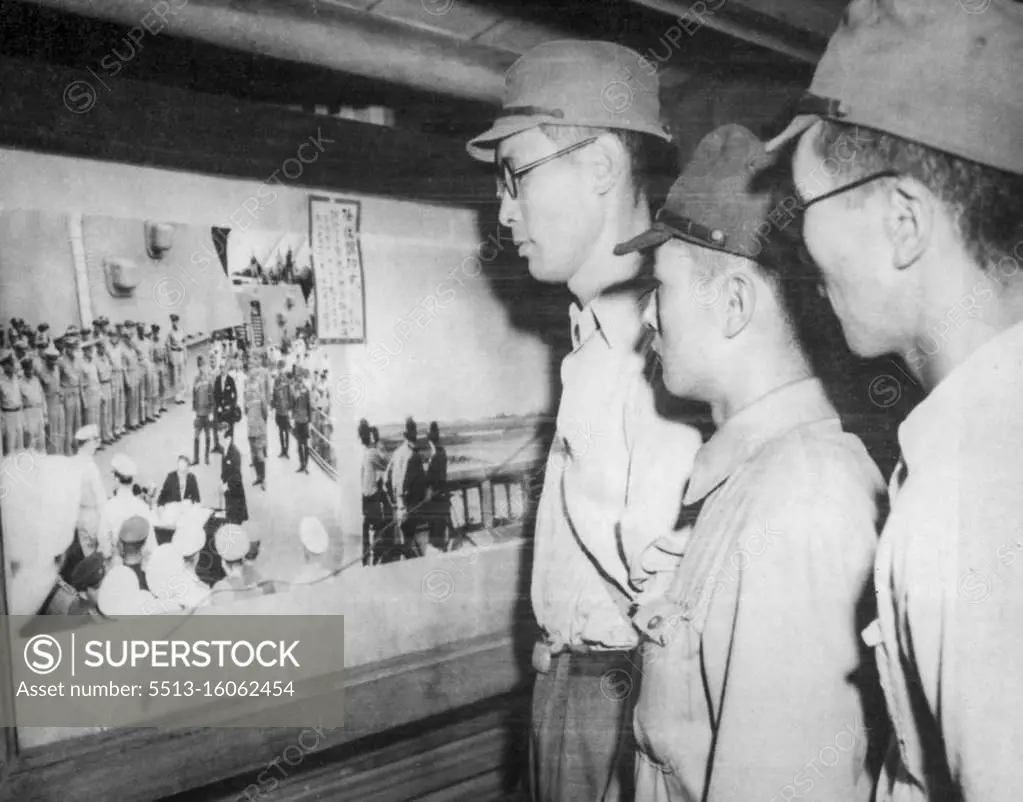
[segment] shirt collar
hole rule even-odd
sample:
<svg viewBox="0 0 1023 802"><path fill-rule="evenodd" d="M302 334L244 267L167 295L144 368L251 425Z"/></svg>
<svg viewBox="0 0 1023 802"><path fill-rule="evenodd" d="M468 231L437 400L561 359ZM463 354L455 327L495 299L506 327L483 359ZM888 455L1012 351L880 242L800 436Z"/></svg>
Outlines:
<svg viewBox="0 0 1023 802"><path fill-rule="evenodd" d="M569 313L572 329L573 350L577 350L597 334L608 348L635 348L642 326L640 300L643 294L635 289L606 295L598 296L581 309L576 302L570 306Z"/></svg>
<svg viewBox="0 0 1023 802"><path fill-rule="evenodd" d="M760 451L765 444L799 426L829 419L838 420L838 415L828 398L820 381L815 378L807 378L784 385L772 391L737 413L723 424L698 452L683 501L686 506L699 502Z"/></svg>
<svg viewBox="0 0 1023 802"><path fill-rule="evenodd" d="M926 463L942 452L944 447L960 450L962 444L960 438L955 434L967 420L978 414L977 404L1019 403L1016 393L1023 370L1023 323L1018 323L988 340L951 371L907 417L899 428L899 441L908 470Z"/></svg>

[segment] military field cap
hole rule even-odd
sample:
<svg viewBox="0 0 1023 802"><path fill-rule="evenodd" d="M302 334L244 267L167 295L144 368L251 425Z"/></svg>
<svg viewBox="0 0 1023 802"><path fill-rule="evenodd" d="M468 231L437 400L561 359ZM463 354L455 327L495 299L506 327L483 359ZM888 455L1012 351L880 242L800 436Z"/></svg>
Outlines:
<svg viewBox="0 0 1023 802"><path fill-rule="evenodd" d="M217 530L215 537L215 548L223 560L233 562L242 561L249 549L249 539L242 527L236 524L226 524Z"/></svg>
<svg viewBox="0 0 1023 802"><path fill-rule="evenodd" d="M13 364L14 360L14 355L12 351L6 350L0 350L0 365L9 361Z"/></svg>
<svg viewBox="0 0 1023 802"><path fill-rule="evenodd" d="M141 516L137 515L131 517L124 521L120 528L119 535L120 542L134 544L142 543L148 538L150 531L150 524L148 520Z"/></svg>
<svg viewBox="0 0 1023 802"><path fill-rule="evenodd" d="M763 244L758 236L758 229L766 218L772 202L770 186L758 186L760 175L776 161L776 156L765 151L764 145L747 128L730 123L717 129L701 140L685 170L672 187L664 206L657 214L652 227L636 237L615 247L614 252L619 255L657 246L675 237L708 248L753 259L761 252Z"/></svg>
<svg viewBox="0 0 1023 802"><path fill-rule="evenodd" d="M50 343L43 352L43 356L52 359L58 359L61 355L53 343Z"/></svg>
<svg viewBox="0 0 1023 802"><path fill-rule="evenodd" d="M27 337L19 337L13 344L15 348L23 350L29 348L29 343Z"/></svg>
<svg viewBox="0 0 1023 802"><path fill-rule="evenodd" d="M1009 0L961 2L926 0L853 0L820 61L800 114L768 147L774 150L802 133L821 118L873 128L966 159L1012 173L1023 174L1023 84L1019 58L1023 50L1023 4Z"/></svg>
<svg viewBox="0 0 1023 802"><path fill-rule="evenodd" d="M655 67L634 51L614 43L596 41L560 40L541 44L519 58L506 72L502 108L491 128L471 140L466 147L470 155L480 161L492 161L496 147L501 140L541 124L602 127L632 130L671 142L671 137L660 121L659 84Z"/></svg>
<svg viewBox="0 0 1023 802"><path fill-rule="evenodd" d="M100 552L95 552L79 562L72 572L70 578L70 584L78 591L83 591L98 586L105 574L105 561L103 556Z"/></svg>

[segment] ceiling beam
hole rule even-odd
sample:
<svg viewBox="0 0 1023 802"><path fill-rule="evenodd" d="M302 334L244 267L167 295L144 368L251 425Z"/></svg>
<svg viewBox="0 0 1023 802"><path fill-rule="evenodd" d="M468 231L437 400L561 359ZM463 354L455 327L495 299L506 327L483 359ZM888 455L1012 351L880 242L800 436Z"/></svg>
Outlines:
<svg viewBox="0 0 1023 802"><path fill-rule="evenodd" d="M827 43L827 38L790 25L774 17L765 15L748 0L701 0L695 3L684 0L631 0L636 4L679 20L679 26L687 35L694 35L702 26L773 51L804 63L816 64L822 54ZM681 38L681 31L674 37L676 42ZM661 37L668 33L666 28Z"/></svg>
<svg viewBox="0 0 1023 802"><path fill-rule="evenodd" d="M516 53L461 40L337 5L296 3L285 0L248 0L243 4L230 0L73 0L30 0L37 5L129 26L144 58L145 39L167 34L268 57L315 65L341 72L442 94L496 104L500 102L505 72L517 57ZM127 42L110 42L120 52L126 52Z"/></svg>

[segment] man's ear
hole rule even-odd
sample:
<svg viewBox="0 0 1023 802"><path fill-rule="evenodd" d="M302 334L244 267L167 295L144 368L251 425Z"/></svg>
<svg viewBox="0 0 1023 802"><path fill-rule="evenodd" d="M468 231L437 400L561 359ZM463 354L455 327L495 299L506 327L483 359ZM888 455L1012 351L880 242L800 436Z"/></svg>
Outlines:
<svg viewBox="0 0 1023 802"><path fill-rule="evenodd" d="M617 137L611 134L602 134L581 157L586 159L590 169L590 177L595 191L602 195L607 193L615 187L625 177L628 167L628 156L622 143Z"/></svg>
<svg viewBox="0 0 1023 802"><path fill-rule="evenodd" d="M895 180L887 195L888 203L884 220L885 227L892 244L896 269L902 270L914 264L921 256L928 246L933 229L937 200L923 184L911 177L900 177Z"/></svg>
<svg viewBox="0 0 1023 802"><path fill-rule="evenodd" d="M757 287L751 276L743 269L730 269L724 279L724 288L723 297L724 333L727 338L731 339L743 331L752 319L756 305Z"/></svg>

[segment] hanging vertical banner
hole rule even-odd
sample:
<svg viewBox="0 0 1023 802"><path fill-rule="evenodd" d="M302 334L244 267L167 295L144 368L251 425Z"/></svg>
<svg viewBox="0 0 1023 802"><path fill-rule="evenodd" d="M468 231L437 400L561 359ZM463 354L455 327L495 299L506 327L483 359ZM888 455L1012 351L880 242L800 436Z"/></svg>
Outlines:
<svg viewBox="0 0 1023 802"><path fill-rule="evenodd" d="M315 286L317 337L322 342L347 343L365 343L365 300L361 251L359 236L360 202L321 196L310 196L310 242Z"/></svg>

